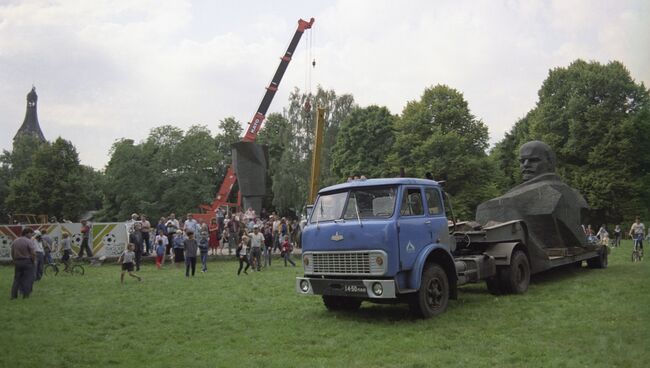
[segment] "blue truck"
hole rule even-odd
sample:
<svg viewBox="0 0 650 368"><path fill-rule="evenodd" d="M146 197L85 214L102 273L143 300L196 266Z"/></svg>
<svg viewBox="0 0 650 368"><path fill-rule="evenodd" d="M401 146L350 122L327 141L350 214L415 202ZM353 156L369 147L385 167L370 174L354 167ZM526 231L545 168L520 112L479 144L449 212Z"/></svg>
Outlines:
<svg viewBox="0 0 650 368"><path fill-rule="evenodd" d="M529 240L528 225L522 219L479 226L475 223L450 221L451 212L440 184L434 180L411 178L386 178L382 179L355 180L321 189L302 233L302 256L304 276L296 278L296 291L303 295L321 295L325 307L330 310L357 310L363 301L378 303L407 303L414 314L427 318L443 313L447 308L449 299L457 299L459 286L469 283L486 282L488 290L494 294L519 294L527 291L531 274L566 264L582 265L583 260L592 268L603 268L607 266L607 248L598 244L569 248L540 247Z"/></svg>

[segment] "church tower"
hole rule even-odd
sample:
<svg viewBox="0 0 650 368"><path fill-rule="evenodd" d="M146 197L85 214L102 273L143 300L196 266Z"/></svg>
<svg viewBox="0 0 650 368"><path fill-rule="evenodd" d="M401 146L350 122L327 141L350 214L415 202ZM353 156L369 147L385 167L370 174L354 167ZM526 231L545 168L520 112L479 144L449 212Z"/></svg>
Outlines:
<svg viewBox="0 0 650 368"><path fill-rule="evenodd" d="M35 91L35 87L32 87L31 91L27 95L27 105L25 118L23 123L16 134L14 140L22 134L26 134L31 135L37 138L43 142L47 141L46 140L41 130L37 115L37 101L38 97Z"/></svg>

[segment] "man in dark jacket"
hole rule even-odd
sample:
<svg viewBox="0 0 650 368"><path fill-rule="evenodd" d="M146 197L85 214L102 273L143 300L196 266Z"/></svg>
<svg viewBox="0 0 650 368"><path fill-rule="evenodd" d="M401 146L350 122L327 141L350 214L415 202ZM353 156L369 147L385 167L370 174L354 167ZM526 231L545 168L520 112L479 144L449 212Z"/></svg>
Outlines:
<svg viewBox="0 0 650 368"><path fill-rule="evenodd" d="M14 282L11 291L11 299L17 299L19 290L24 298L28 298L31 293L35 275L34 269L35 251L35 246L31 238L33 231L31 228L23 228L21 236L14 240L11 245L11 257L14 262L15 266Z"/></svg>
<svg viewBox="0 0 650 368"><path fill-rule="evenodd" d="M144 237L142 231L141 232L142 225L139 221L134 223L133 232L129 236L129 243L133 243L135 246L134 250L135 256L136 271L139 271L143 253L144 249Z"/></svg>

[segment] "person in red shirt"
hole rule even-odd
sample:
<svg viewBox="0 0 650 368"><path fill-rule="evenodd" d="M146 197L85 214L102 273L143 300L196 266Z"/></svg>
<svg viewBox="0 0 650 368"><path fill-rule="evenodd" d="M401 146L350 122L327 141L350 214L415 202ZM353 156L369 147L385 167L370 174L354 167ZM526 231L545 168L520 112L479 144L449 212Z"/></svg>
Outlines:
<svg viewBox="0 0 650 368"><path fill-rule="evenodd" d="M81 228L82 242L79 251L78 256L79 260L82 257L85 249L88 257L92 257L93 255L92 251L89 245L89 239L91 227L85 219L80 221L82 226Z"/></svg>
<svg viewBox="0 0 650 368"><path fill-rule="evenodd" d="M284 259L284 263L285 267L287 266L287 262L291 263L295 268L296 266L295 262L290 258L290 257L292 250L291 244L290 244L288 235L285 235L282 244L282 250L281 252Z"/></svg>

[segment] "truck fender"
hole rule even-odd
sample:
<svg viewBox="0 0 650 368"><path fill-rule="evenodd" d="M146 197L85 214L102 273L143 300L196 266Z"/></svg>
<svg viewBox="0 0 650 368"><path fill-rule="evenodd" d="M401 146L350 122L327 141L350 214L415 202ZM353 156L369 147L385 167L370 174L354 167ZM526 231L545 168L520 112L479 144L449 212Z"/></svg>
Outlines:
<svg viewBox="0 0 650 368"><path fill-rule="evenodd" d="M497 266L505 266L510 265L511 259L515 246L522 244L518 242L504 242L502 243L497 243L488 247L484 252L486 254L493 257ZM524 249L525 252L525 246Z"/></svg>
<svg viewBox="0 0 650 368"><path fill-rule="evenodd" d="M447 250L439 244L430 244L422 249L417 258L410 273L408 280L409 289L419 290L421 283L421 277L425 266L429 261L433 261L439 264L447 273L450 287L450 299L456 299L457 295L457 276L453 258Z"/></svg>

